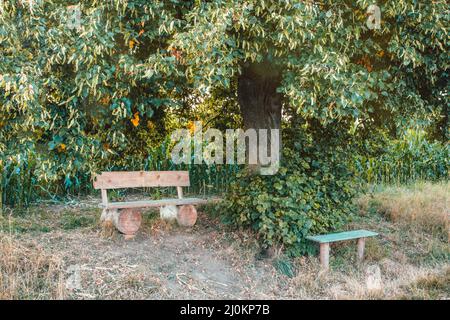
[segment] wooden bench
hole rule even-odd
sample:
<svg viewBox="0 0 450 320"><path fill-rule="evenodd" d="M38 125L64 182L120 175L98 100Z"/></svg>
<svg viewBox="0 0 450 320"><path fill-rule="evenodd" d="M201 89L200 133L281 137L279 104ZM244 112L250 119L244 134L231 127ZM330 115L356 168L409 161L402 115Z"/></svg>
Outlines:
<svg viewBox="0 0 450 320"><path fill-rule="evenodd" d="M376 236L379 234L374 232L366 230L356 230L344 232L335 233L305 237L312 241L316 242L320 244L320 259L322 267L327 270L329 267L329 259L330 243L347 240L358 239L357 244L357 257L359 261L362 261L364 256L365 238L370 237Z"/></svg>
<svg viewBox="0 0 450 320"><path fill-rule="evenodd" d="M101 194L102 202L100 206L103 210L101 218L102 221L111 221L119 231L128 236L132 236L138 231L142 219L140 208L171 206L177 206L177 219L180 224L187 226L191 226L195 224L197 217L197 212L194 206L200 204L209 202L205 199L195 198L184 198L182 187L190 186L189 175L188 171L138 171L134 172L104 172L95 176L93 184L95 189L101 189ZM111 189L132 188L138 187L177 187L178 199L172 199L117 202L110 202L106 191Z"/></svg>

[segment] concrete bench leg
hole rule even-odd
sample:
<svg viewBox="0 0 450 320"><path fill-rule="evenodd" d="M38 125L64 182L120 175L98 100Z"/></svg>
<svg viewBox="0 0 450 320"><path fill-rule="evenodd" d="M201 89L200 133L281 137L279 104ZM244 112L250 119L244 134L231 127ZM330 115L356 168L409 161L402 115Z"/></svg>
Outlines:
<svg viewBox="0 0 450 320"><path fill-rule="evenodd" d="M365 240L365 238L359 238L357 242L357 257L359 262L362 262L364 258Z"/></svg>
<svg viewBox="0 0 450 320"><path fill-rule="evenodd" d="M320 260L322 267L324 270L328 270L329 266L329 255L330 247L329 243L320 243Z"/></svg>

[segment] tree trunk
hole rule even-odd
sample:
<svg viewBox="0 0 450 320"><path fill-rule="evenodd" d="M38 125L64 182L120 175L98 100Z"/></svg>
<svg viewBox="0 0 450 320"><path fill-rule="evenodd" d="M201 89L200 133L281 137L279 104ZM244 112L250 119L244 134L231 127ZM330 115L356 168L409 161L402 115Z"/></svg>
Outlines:
<svg viewBox="0 0 450 320"><path fill-rule="evenodd" d="M196 208L192 205L184 205L179 208L177 216L177 222L182 226L186 227L190 227L194 226L197 220L197 212Z"/></svg>
<svg viewBox="0 0 450 320"><path fill-rule="evenodd" d="M282 95L275 90L281 85L281 75L279 70L269 62L262 62L244 66L238 81L238 99L243 120L245 130L250 129L268 129L268 149L270 152L270 129L281 129L282 101ZM280 153L281 151L281 131L279 138ZM259 168L258 164L255 168Z"/></svg>

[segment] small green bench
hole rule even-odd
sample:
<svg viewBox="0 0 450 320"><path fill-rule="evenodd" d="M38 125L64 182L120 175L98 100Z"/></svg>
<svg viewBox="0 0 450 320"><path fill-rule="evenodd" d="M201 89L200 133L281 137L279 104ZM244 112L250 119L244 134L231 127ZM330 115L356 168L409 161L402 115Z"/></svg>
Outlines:
<svg viewBox="0 0 450 320"><path fill-rule="evenodd" d="M365 242L365 238L370 237L377 236L378 233L366 230L355 230L353 231L341 232L321 235L311 236L305 237L309 240L319 243L320 247L320 258L321 264L324 269L328 269L329 265L329 254L330 248L329 244L335 242L349 240L358 239L357 246L357 256L359 261L363 261Z"/></svg>

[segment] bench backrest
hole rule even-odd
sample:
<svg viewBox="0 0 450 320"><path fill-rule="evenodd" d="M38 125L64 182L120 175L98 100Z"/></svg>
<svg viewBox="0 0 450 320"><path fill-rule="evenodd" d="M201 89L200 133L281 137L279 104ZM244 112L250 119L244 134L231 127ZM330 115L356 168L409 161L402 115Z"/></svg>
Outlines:
<svg viewBox="0 0 450 320"><path fill-rule="evenodd" d="M189 175L189 171L135 171L133 172L103 172L100 174L95 176L93 184L95 189L100 189L104 190L109 189L130 188L137 187L185 187L190 186Z"/></svg>

